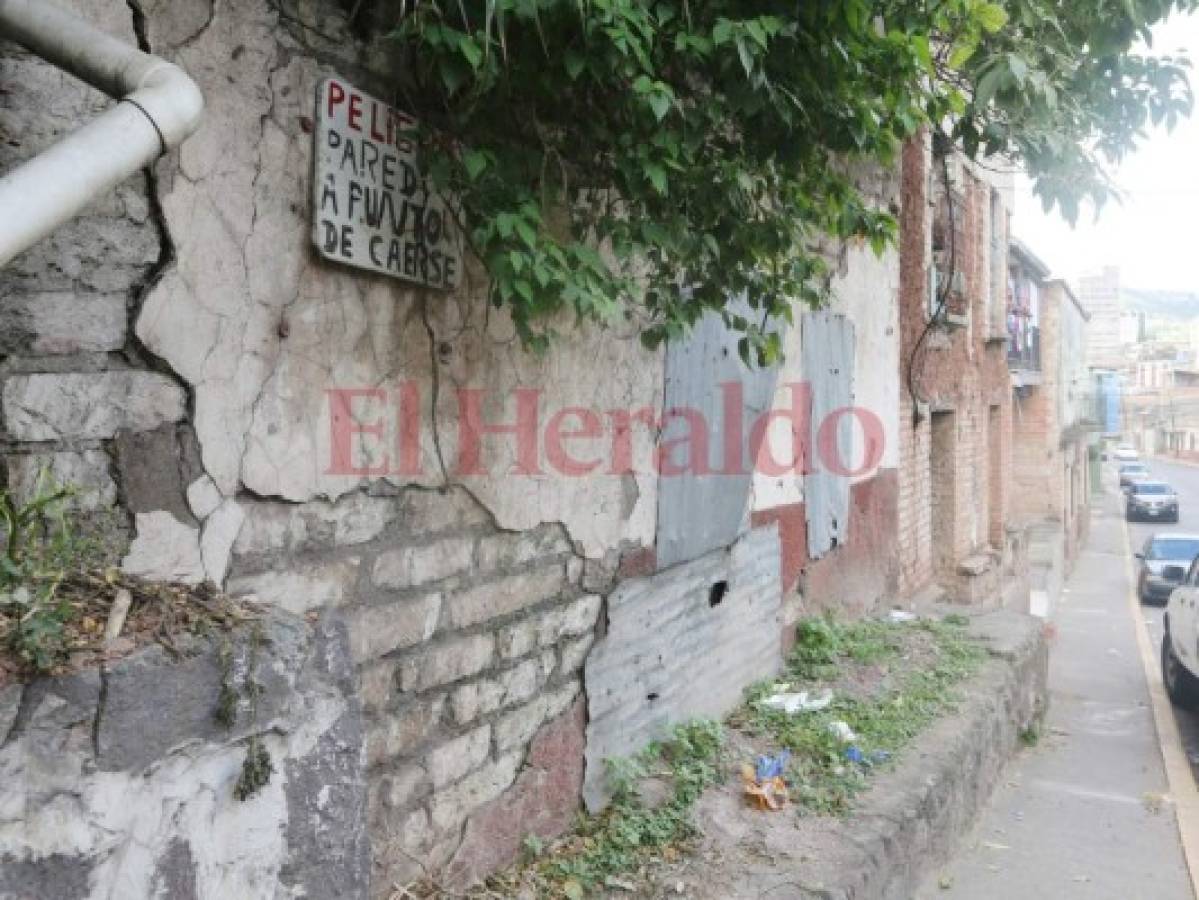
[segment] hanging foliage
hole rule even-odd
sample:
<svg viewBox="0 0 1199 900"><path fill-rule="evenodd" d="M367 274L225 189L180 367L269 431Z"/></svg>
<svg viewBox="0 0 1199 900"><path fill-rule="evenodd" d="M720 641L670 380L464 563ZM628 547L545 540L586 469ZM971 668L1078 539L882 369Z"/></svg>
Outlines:
<svg viewBox="0 0 1199 900"><path fill-rule="evenodd" d="M1173 9L1192 9L1198 0L1009 0L1001 3L982 0L788 0L415 0L392 37L403 64L402 102L423 121L424 165L440 188L457 198L468 239L490 275L492 302L508 308L525 343L538 350L552 337L547 323L566 310L603 324L624 316L638 323L647 346L681 334L707 310L719 310L742 334L742 356L763 365L779 355L778 324L790 319L794 304L819 305L828 282L821 241L860 238L880 251L897 235L893 211L873 207L848 174L861 166L893 164L903 141L926 127L943 129L969 157L996 156L1028 170L1044 203L1074 218L1085 198L1101 203L1112 193L1106 170L1134 147L1149 123L1172 123L1192 107L1186 61L1132 50ZM734 315L725 304L744 295L754 315Z"/></svg>

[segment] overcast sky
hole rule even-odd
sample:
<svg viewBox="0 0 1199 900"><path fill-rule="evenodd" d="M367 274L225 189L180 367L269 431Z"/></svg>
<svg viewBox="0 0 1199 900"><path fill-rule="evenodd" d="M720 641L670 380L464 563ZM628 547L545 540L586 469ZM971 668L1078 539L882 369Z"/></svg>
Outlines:
<svg viewBox="0 0 1199 900"><path fill-rule="evenodd" d="M1199 108L1193 117L1178 124L1172 133L1156 128L1136 154L1127 159L1116 175L1119 186L1125 195L1122 203L1108 203L1096 223L1093 210L1084 209L1073 229L1057 213L1043 214L1038 200L1032 196L1023 177L1018 180L1016 209L1012 222L1013 233L1053 269L1054 274L1075 282L1079 276L1111 264L1120 266L1122 284L1131 287L1199 292ZM1193 86L1199 94L1199 15L1174 16L1155 32L1154 51L1164 53L1187 49L1197 69L1192 73Z"/></svg>

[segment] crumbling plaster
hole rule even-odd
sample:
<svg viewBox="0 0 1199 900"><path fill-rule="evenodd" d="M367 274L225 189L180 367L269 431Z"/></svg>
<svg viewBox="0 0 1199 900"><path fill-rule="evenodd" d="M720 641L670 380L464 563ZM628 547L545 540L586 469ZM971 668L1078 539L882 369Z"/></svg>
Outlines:
<svg viewBox="0 0 1199 900"><path fill-rule="evenodd" d="M330 885L336 883L339 896L366 896L368 849L363 812L366 795L361 753L362 721L353 691L346 636L335 629L315 630L300 619L269 611L255 633L211 638L180 636L181 660L153 644L102 667L0 691L0 893L1 897L110 898L200 898L333 896ZM274 771L260 791L242 801L234 795L251 735L268 750ZM255 713L244 695L238 700L236 721L227 730L214 718L224 685L252 677L259 686Z"/></svg>
<svg viewBox="0 0 1199 900"><path fill-rule="evenodd" d="M204 21L191 3L146 5L146 36L153 49L177 61L199 82L208 102L204 123L178 154L158 166L159 199L176 258L146 298L136 324L137 337L191 386L196 431L204 467L224 497L244 488L257 495L303 501L340 496L361 486L364 478L330 473L329 389L381 388L388 392L387 405L355 407L366 416L388 422L385 446L394 447L395 397L402 382L417 383L421 396L421 472L389 476L407 484L463 483L488 507L503 528L525 529L547 521L561 521L585 554L595 557L623 542L647 545L653 538L656 492L648 466L654 436L646 429L634 431L634 458L647 462L632 487L620 474L574 479L557 474L511 477L505 472L516 442L511 436L485 439L487 475L458 478L453 471L458 415L455 387L483 388L488 422L512 422L514 388L542 388L542 428L552 413L569 405L597 410L661 406L662 356L643 350L632 333L567 328L544 358L523 352L504 313L486 308L477 269L459 296L409 289L399 282L321 262L308 242L313 101L316 82L333 71L355 74L353 39L345 35L341 64L327 55L335 43L326 31L320 53L304 45L309 32L266 0L217 1Z"/></svg>
<svg viewBox="0 0 1199 900"><path fill-rule="evenodd" d="M899 459L898 399L899 385L894 375L899 365L899 252L889 247L881 256L865 245L851 244L845 248L831 282L829 310L850 320L854 325L853 405L876 415L882 425L883 448L876 466L851 478L853 484L873 478L879 470L896 469ZM757 469L754 478L752 509L754 513L804 502L803 477L772 475ZM785 411L792 406L790 385L805 381L801 313L785 335L785 358L780 369L772 409ZM768 434L776 459L784 460L796 453L789 422L776 418ZM846 463L855 468L866 457L862 429L856 426L851 429L852 443L844 448Z"/></svg>

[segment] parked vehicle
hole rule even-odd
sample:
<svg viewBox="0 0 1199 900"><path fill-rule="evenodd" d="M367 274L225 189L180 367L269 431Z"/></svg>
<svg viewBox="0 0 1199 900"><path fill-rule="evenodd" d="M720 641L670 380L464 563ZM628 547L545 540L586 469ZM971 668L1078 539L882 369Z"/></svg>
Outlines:
<svg viewBox="0 0 1199 900"><path fill-rule="evenodd" d="M1180 585L1186 572L1199 554L1199 534L1165 533L1155 533L1147 539L1141 551L1135 553L1138 562L1137 587L1138 596L1142 603L1157 602L1166 602L1175 588ZM1170 577L1165 573L1170 569Z"/></svg>
<svg viewBox="0 0 1199 900"><path fill-rule="evenodd" d="M1188 569L1178 572L1179 566L1167 566L1164 575L1181 577L1182 583L1171 593L1164 618L1164 633L1161 652L1162 677L1169 697L1175 705L1188 709L1199 708L1199 640L1196 636L1196 602L1199 597L1199 564L1192 562Z"/></svg>
<svg viewBox="0 0 1199 900"><path fill-rule="evenodd" d="M1121 444L1115 448L1112 455L1117 461L1124 462L1130 462L1139 460L1139 455L1136 449L1130 445L1126 444Z"/></svg>
<svg viewBox="0 0 1199 900"><path fill-rule="evenodd" d="M1179 521L1179 503L1177 494L1169 484L1159 481L1140 480L1132 482L1126 496L1126 519L1130 521L1138 519L1153 519L1174 522Z"/></svg>
<svg viewBox="0 0 1199 900"><path fill-rule="evenodd" d="M1135 480L1149 478L1149 472L1147 466L1143 463L1139 462L1122 464L1118 468L1119 476L1119 483L1121 488L1126 488Z"/></svg>

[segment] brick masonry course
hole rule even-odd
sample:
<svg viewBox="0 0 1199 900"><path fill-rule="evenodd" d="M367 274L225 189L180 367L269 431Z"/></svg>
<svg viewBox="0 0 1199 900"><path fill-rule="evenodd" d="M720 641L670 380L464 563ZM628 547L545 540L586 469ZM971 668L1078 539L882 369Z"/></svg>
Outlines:
<svg viewBox="0 0 1199 900"><path fill-rule="evenodd" d="M458 849L462 827L481 807L498 802L513 785L538 734L568 713L580 700L582 667L593 642L604 599L581 588L584 567L560 526L548 525L522 532L501 531L467 491L408 488L383 497L357 492L336 500L299 504L245 500L244 523L233 548L229 589L303 612L344 617L364 712L375 886L403 883L421 873L415 861L447 862ZM204 509L216 500L204 483L189 491L190 502ZM566 805L544 821L568 820L579 800L577 790ZM457 864L478 853L468 848Z"/></svg>
<svg viewBox="0 0 1199 900"><path fill-rule="evenodd" d="M1004 305L1007 291L997 289L990 261L992 187L979 172L959 163L955 206L964 243L956 253L970 321L969 327L934 328L924 337L914 371L908 370L928 321L929 239L933 228L930 195L941 191L941 177L929 177L934 161L924 141L915 138L904 147L902 162L900 297L901 378L898 557L900 594L910 596L930 586L935 580L953 585L957 578L956 565L964 557L992 547L1002 553L1006 545L1004 526L1011 506L1012 428L1012 393L1003 337L996 325L996 304ZM934 413L949 418L943 425L951 440L934 440ZM910 373L922 402L918 410L908 387ZM1001 246L1007 246L1007 225L1004 221Z"/></svg>

